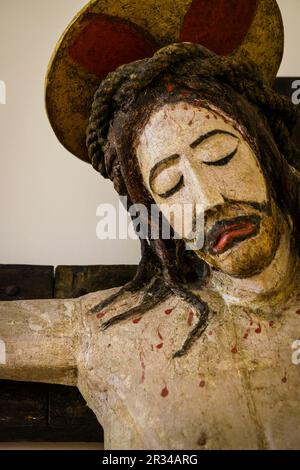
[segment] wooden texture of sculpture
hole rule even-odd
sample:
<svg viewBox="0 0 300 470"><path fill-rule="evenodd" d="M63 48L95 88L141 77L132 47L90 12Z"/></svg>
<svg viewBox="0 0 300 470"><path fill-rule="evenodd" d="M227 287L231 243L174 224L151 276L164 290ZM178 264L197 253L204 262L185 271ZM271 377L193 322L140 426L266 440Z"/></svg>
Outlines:
<svg viewBox="0 0 300 470"><path fill-rule="evenodd" d="M186 252L184 240L177 240L173 232L170 240L151 238L149 218L141 220L149 238L142 240L142 260L135 278L119 291L98 292L76 299L25 301L0 304L0 329L7 356L0 367L0 378L76 385L104 428L106 449L296 449L300 446L299 369L292 359L293 348L298 339L300 302L298 249L299 239L299 179L297 154L290 139L290 129L297 121L297 114L290 103L274 93L267 81L274 79L281 55L282 26L276 2L250 2L255 8L249 10L249 22L240 40L241 45L228 57L220 57L197 43L174 44L158 50L152 58L135 57L138 61L122 66L103 79L95 95L87 133L87 151L93 167L112 181L121 196L127 195L130 203L158 206L173 229L173 220L162 204L199 204L204 215L205 245L192 252ZM111 2L91 2L65 34L50 68L47 95L49 117L60 141L78 157L86 159L87 152L82 143L91 88L86 90L96 77L80 75L79 68L85 66L89 74L94 73L82 56L91 25L99 33L94 21L110 22L105 13L113 14ZM80 117L70 107L64 117L57 109L57 97L70 85L66 100L74 99L74 83L85 83ZM267 33L274 29L277 39L271 49L258 56L252 45L260 38L254 27L259 18L265 24ZM120 0L120 10L130 13L122 27L131 29L127 21L135 19L140 29L141 10L134 4L128 11ZM64 73L70 63L65 53L78 60L68 77ZM222 2L198 2L188 4L193 8L202 3L218 9ZM188 12L181 33L187 35ZM176 22L167 16L171 33ZM140 39L141 30L135 29Z"/></svg>

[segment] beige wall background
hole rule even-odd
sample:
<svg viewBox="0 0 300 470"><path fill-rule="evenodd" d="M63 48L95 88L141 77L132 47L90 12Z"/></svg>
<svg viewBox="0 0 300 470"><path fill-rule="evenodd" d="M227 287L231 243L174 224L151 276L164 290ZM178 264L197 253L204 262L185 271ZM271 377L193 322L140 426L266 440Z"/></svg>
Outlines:
<svg viewBox="0 0 300 470"><path fill-rule="evenodd" d="M101 241L96 238L96 208L101 203L113 203L117 208L118 200L111 183L104 180L88 165L74 158L58 142L49 125L44 108L44 78L50 56L61 33L79 9L86 4L86 0L0 0L0 80L5 81L7 90L7 104L0 106L0 264L9 263L51 264L116 264L137 263L139 259L139 242L131 240ZM286 34L286 43L284 59L279 72L279 76L300 76L300 61L297 53L300 40L299 20L300 16L300 0L277 0L282 12Z"/></svg>

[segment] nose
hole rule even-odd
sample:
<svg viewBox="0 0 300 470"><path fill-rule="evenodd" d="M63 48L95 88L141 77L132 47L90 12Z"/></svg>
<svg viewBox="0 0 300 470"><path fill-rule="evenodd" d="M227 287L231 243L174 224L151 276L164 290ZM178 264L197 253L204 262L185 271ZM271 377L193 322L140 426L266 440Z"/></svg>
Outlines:
<svg viewBox="0 0 300 470"><path fill-rule="evenodd" d="M190 188L191 193L194 197L194 203L198 204L203 212L207 211L219 205L221 205L225 202L223 197L218 186L218 182L208 176L210 176L203 169L201 164L197 165L189 164Z"/></svg>

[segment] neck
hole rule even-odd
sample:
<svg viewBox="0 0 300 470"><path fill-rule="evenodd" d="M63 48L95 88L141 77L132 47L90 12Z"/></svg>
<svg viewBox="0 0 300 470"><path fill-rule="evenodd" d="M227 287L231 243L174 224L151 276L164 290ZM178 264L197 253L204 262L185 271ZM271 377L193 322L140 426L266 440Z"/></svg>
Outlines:
<svg viewBox="0 0 300 470"><path fill-rule="evenodd" d="M232 277L219 271L214 271L210 282L211 287L221 295L228 306L233 304L257 310L269 312L282 305L293 292L294 286L295 273L297 262L297 257L293 243L292 230L286 220L282 225L281 234L278 248L273 260L265 270L255 276L243 279Z"/></svg>

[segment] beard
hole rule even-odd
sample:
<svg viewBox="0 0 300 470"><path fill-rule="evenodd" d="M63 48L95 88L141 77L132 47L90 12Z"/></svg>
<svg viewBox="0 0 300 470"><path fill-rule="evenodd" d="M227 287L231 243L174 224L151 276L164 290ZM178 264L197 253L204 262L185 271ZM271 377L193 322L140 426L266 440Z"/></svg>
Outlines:
<svg viewBox="0 0 300 470"><path fill-rule="evenodd" d="M203 248L196 250L196 254L213 268L225 273L234 277L245 278L250 277L261 272L271 263L275 256L279 244L281 223L278 209L272 198L270 201L262 204L254 202L240 202L227 200L225 204L207 212L205 215L205 239Z"/></svg>

